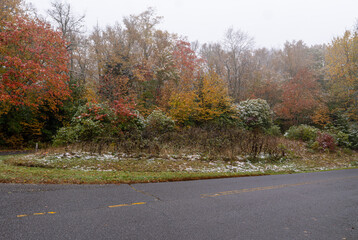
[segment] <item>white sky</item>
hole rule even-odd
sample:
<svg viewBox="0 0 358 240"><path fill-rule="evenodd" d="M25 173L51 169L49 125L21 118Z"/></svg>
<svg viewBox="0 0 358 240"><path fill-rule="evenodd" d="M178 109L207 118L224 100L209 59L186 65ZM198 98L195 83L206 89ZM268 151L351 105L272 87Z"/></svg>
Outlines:
<svg viewBox="0 0 358 240"><path fill-rule="evenodd" d="M75 12L79 14L86 13L86 25L89 31L98 23L102 26L122 21L123 17L132 14L138 14L144 11L149 7L153 7L157 11L157 15L165 17L159 27L159 28L188 37L189 42L197 40L201 43L221 41L226 30L230 27L244 31L254 38L257 47L280 48L286 40L302 40L309 45L325 43L329 43L333 37L341 35L347 30L351 29L358 18L358 0L72 0L68 0ZM43 14L50 6L51 0L26 0L32 3Z"/></svg>

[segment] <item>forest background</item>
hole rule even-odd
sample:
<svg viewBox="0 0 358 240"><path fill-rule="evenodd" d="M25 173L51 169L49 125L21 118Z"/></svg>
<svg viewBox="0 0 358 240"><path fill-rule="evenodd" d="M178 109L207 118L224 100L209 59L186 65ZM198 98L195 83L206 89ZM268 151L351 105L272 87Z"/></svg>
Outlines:
<svg viewBox="0 0 358 240"><path fill-rule="evenodd" d="M150 8L141 14L124 17L122 22L104 28L96 27L88 34L83 31L85 17L75 14L68 3L54 2L48 11L49 23L21 0L3 0L0 5L0 148L33 148L36 143L48 144L53 142L58 145L82 142L102 141L111 142L138 135L142 140L148 135L155 136L171 131L186 131L194 128L219 131L230 128L247 130L257 133L276 136L291 130L291 134L301 125L315 133L311 145L318 141L319 147L324 148L330 141L345 148L358 149L358 26L325 44L308 46L302 40L285 43L282 49L255 48L253 39L247 33L231 28L226 31L222 42L201 44L197 42L188 43L187 38L156 28L162 19Z"/></svg>

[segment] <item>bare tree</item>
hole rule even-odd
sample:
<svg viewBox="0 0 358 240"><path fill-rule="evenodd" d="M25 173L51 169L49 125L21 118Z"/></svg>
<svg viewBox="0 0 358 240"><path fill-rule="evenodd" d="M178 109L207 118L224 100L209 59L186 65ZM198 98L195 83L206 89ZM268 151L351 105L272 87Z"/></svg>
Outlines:
<svg viewBox="0 0 358 240"><path fill-rule="evenodd" d="M55 22L57 26L61 31L63 35L63 37L67 40L71 40L71 36L72 34L76 34L83 33L85 15L77 16L74 14L71 8L71 5L67 3L63 3L59 1L56 1L51 3L52 8L47 11L49 15Z"/></svg>
<svg viewBox="0 0 358 240"><path fill-rule="evenodd" d="M205 60L207 67L209 71L214 71L218 74L223 78L225 79L225 63L227 55L220 43L210 43L208 44L206 43L201 46L200 51L200 56Z"/></svg>
<svg viewBox="0 0 358 240"><path fill-rule="evenodd" d="M281 53L282 59L283 60L284 74L286 79L291 79L300 71L306 68L310 68L310 67L313 63L313 57L308 46L301 40L298 41L286 42L284 46L284 48Z"/></svg>
<svg viewBox="0 0 358 240"><path fill-rule="evenodd" d="M76 16L72 10L70 4L57 1L51 2L51 8L47 12L54 22L59 29L61 30L63 38L68 42L67 49L70 55L70 77L72 78L75 71L74 67L74 52L79 46L79 41L75 41L80 39L79 35L83 34L85 15Z"/></svg>
<svg viewBox="0 0 358 240"><path fill-rule="evenodd" d="M198 54L200 48L200 44L198 40L192 42L190 42L190 46L193 51Z"/></svg>
<svg viewBox="0 0 358 240"><path fill-rule="evenodd" d="M234 99L236 101L243 100L244 96L245 86L245 76L250 71L249 68L251 56L251 51L254 44L253 38L252 38L245 33L239 30L234 30L233 28L229 28L225 34L224 44L224 48L227 53L227 57L225 63L226 76L229 88L230 94Z"/></svg>

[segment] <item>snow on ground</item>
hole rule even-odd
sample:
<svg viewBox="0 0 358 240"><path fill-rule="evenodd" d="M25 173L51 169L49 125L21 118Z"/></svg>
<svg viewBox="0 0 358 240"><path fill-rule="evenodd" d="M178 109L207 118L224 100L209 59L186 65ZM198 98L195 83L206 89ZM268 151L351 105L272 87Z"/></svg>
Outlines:
<svg viewBox="0 0 358 240"><path fill-rule="evenodd" d="M46 166L54 166L66 169L69 169L85 171L116 171L115 168L108 166L108 164L116 164L120 166L122 161L128 161L145 160L147 164L163 164L163 162L172 163L180 161L180 165L174 171L191 172L207 172L216 173L220 172L231 173L238 173L259 172L263 173L268 172L281 172L286 171L299 172L307 170L327 170L336 168L338 167L332 167L328 168L324 167L308 167L303 165L299 165L290 161L279 161L275 163L266 161L270 157L262 154L258 156L259 161L252 162L248 160L248 156L237 156L235 161L214 160L209 161L204 157L199 154L169 155L162 157L145 156L145 154L138 156L121 153L110 153L100 154L85 152L74 152L76 153L38 154L32 154L25 157L30 161L36 161L36 162Z"/></svg>

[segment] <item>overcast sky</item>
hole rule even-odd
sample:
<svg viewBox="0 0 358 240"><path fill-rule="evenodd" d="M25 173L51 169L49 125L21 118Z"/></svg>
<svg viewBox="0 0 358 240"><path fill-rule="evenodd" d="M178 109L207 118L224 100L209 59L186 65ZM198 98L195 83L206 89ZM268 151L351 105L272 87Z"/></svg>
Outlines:
<svg viewBox="0 0 358 240"><path fill-rule="evenodd" d="M358 18L358 0L73 0L68 2L78 14L86 13L86 25L89 32L97 23L101 26L112 25L117 21L121 22L124 16L141 13L149 7L153 7L157 11L157 15L165 17L159 28L188 37L189 42L197 40L201 43L221 41L225 31L230 27L244 31L254 38L257 47L280 48L286 40L302 40L309 45L328 43L336 36L343 34L345 30L351 29ZM50 6L51 0L26 0L32 3L43 14Z"/></svg>

